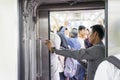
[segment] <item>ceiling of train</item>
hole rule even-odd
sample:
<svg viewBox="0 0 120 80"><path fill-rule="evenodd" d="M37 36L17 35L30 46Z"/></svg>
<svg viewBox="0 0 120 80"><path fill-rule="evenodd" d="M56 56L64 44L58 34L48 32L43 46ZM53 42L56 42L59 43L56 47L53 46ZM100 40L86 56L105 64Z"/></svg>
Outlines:
<svg viewBox="0 0 120 80"><path fill-rule="evenodd" d="M63 25L66 20L69 24L69 26L76 26L76 27L80 25L81 24L86 25L84 26L88 27L95 24L103 24L104 26L104 17L105 19L104 13L104 9L100 9L102 10L85 10L71 11L54 11L52 12L51 10L50 15L50 22L51 20L50 24L53 25L57 24L53 22L56 22L53 20L57 20L58 23L59 21L59 25Z"/></svg>
<svg viewBox="0 0 120 80"><path fill-rule="evenodd" d="M58 17L61 16L62 17L63 16L64 17L66 16L68 18L69 17L69 20L75 20L76 22L77 20L91 20L91 21L95 21L97 18L104 18L104 10L78 10L78 11L58 11L58 12L56 12L54 11L54 12L51 12L52 15L54 15L54 16L56 15L56 16L58 16ZM62 16L61 15L62 15Z"/></svg>

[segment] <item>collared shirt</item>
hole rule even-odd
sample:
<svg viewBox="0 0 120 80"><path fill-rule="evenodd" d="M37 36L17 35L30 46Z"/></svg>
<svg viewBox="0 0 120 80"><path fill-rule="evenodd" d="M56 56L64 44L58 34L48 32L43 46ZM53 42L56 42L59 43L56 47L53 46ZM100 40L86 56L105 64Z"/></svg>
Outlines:
<svg viewBox="0 0 120 80"><path fill-rule="evenodd" d="M120 80L120 69L119 69L111 63L106 60L104 61L99 65L97 70L95 76L94 80ZM119 60L120 58L120 54L114 56L117 57Z"/></svg>
<svg viewBox="0 0 120 80"><path fill-rule="evenodd" d="M97 68L99 64L105 57L105 47L102 42L99 43L91 47L86 49L74 50L59 50L55 49L55 51L56 53L64 56L73 58L78 60L87 59L88 61L88 73L87 71L88 76L88 80L93 80L94 79L94 75Z"/></svg>

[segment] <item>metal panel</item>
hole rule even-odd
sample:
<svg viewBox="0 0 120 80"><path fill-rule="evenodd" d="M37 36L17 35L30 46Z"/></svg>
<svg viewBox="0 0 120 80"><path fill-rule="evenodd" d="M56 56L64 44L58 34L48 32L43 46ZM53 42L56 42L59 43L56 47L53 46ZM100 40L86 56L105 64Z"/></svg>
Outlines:
<svg viewBox="0 0 120 80"><path fill-rule="evenodd" d="M37 32L37 46L36 44L37 48L37 61L38 59L37 64L37 74L38 72L37 80L49 80L49 63L50 65L49 60L49 53L46 46L45 46L44 42L47 38L48 40L48 12L47 11L43 11L39 13L39 18L37 24L37 29L40 29L36 31L40 31L38 32L40 33Z"/></svg>

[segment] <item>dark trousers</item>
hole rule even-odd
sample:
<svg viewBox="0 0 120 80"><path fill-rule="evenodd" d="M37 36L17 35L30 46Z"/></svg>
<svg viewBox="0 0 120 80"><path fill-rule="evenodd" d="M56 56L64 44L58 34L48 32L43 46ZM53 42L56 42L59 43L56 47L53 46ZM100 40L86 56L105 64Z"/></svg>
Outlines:
<svg viewBox="0 0 120 80"><path fill-rule="evenodd" d="M59 75L60 73L60 80L65 80L66 76L65 78L64 72L60 72Z"/></svg>
<svg viewBox="0 0 120 80"><path fill-rule="evenodd" d="M82 65L78 65L77 67L77 71L75 77L74 75L75 79L76 80L84 80L85 76L85 69Z"/></svg>
<svg viewBox="0 0 120 80"><path fill-rule="evenodd" d="M65 80L66 79L66 75L65 77L64 72L59 73L60 75L60 80ZM74 77L70 78L68 79L70 80L78 80Z"/></svg>
<svg viewBox="0 0 120 80"><path fill-rule="evenodd" d="M85 67L81 66L83 65L78 65L77 68L76 75L71 78L68 79L70 80L84 80L85 76ZM59 73L60 75L60 80L65 80L66 78L64 74L64 72Z"/></svg>

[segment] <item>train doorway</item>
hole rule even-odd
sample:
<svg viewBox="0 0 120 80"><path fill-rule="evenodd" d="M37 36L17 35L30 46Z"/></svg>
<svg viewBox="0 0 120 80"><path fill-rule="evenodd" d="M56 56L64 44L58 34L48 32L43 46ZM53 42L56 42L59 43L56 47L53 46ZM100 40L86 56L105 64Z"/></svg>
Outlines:
<svg viewBox="0 0 120 80"><path fill-rule="evenodd" d="M52 28L53 29L56 25L58 29L61 26L65 26L65 22L66 24L66 26L70 28L69 30L73 28L78 28L79 25L84 25L88 28L90 28L91 25L97 24L101 24L105 26L106 29L107 23L107 17L105 8L105 2L104 0L100 1L102 0L94 1L96 0L87 1L87 0L85 1L66 1L68 2L61 1L59 4L59 1L54 3L50 2L51 3L44 2L44 1L40 3L37 5L35 7L35 10L31 10L34 9L34 8L28 8L34 6L34 5L32 2L29 4L30 1L24 1L24 7L21 2L20 9L22 11L20 15L20 56L19 60L22 65L20 65L20 67L19 76L20 80L52 80L51 77L51 59L50 57L51 55L47 49L47 48L44 43L45 40L51 38L50 33ZM105 46L106 44L106 37L105 39ZM37 4L37 0L36 1L35 5L36 4Z"/></svg>

